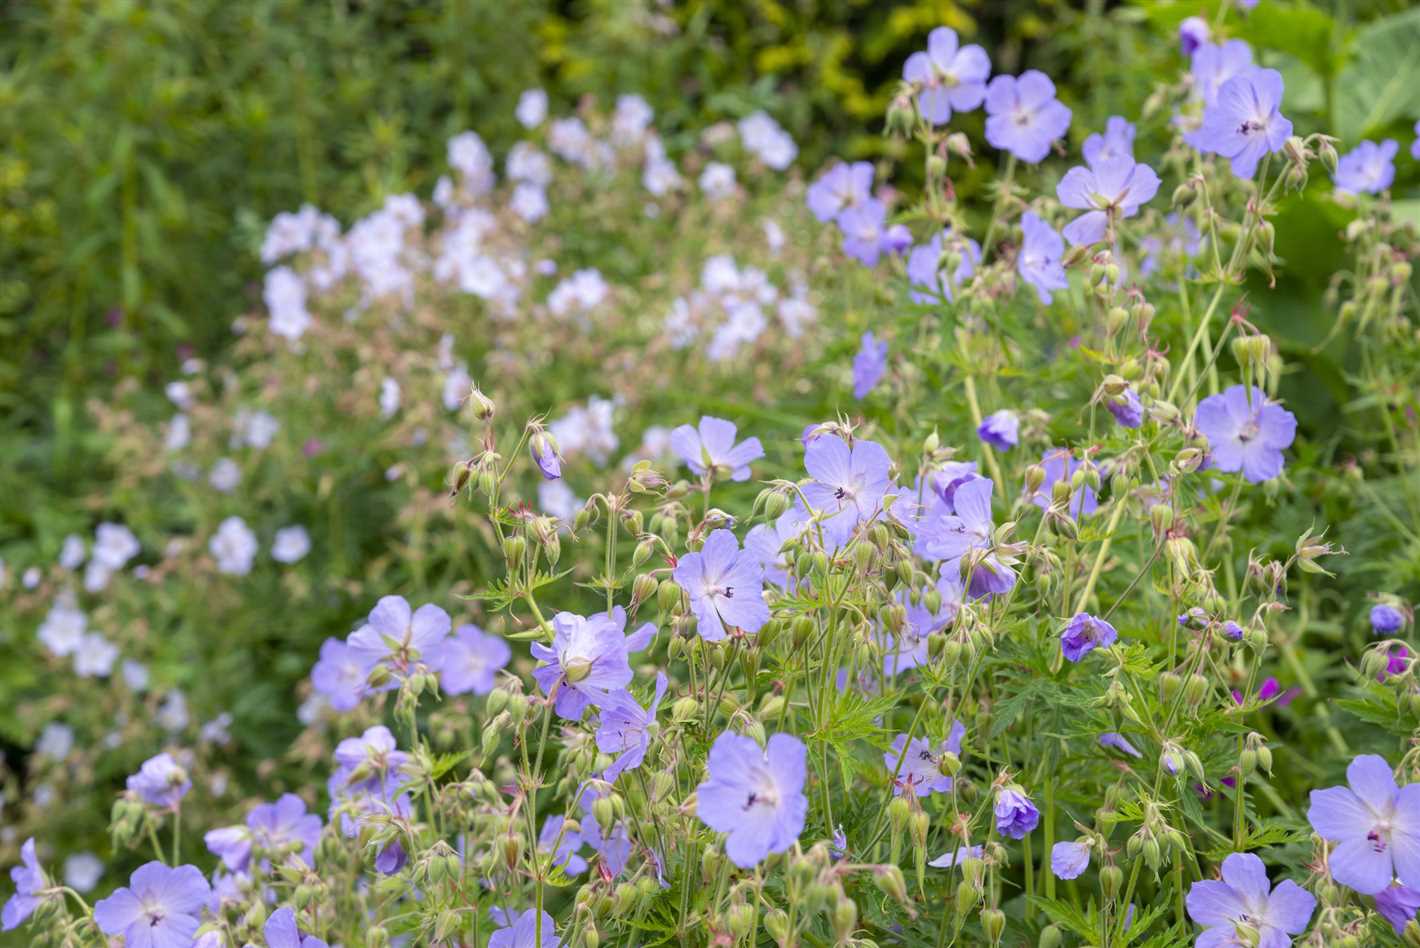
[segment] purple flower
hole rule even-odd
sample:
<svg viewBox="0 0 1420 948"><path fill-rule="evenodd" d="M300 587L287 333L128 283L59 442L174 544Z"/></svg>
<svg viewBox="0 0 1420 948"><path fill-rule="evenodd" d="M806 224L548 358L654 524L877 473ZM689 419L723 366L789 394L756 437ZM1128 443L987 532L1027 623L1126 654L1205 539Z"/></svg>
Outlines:
<svg viewBox="0 0 1420 948"><path fill-rule="evenodd" d="M789 734L773 734L763 751L753 739L726 731L719 734L708 755L709 778L697 787L697 815L710 829L728 834L724 851L739 868L753 868L771 854L789 850L803 830L808 805L803 789L806 777L806 749L802 742Z"/></svg>
<svg viewBox="0 0 1420 948"><path fill-rule="evenodd" d="M1207 21L1199 16L1191 16L1182 21L1179 28L1178 35L1181 51L1185 57L1191 57L1197 49L1209 41L1211 34Z"/></svg>
<svg viewBox="0 0 1420 948"><path fill-rule="evenodd" d="M1413 131L1417 136L1411 147L1411 156L1420 161L1420 121L1417 121Z"/></svg>
<svg viewBox="0 0 1420 948"><path fill-rule="evenodd" d="M604 753L618 755L602 776L605 781L613 783L622 772L639 767L643 761L650 742L649 728L656 718L658 707L668 687L668 680L664 672L658 672L654 696L648 708L643 709L629 693L623 690L612 695L599 704L600 719L596 737L598 749Z"/></svg>
<svg viewBox="0 0 1420 948"><path fill-rule="evenodd" d="M1051 855L1051 870L1057 878L1068 880L1076 879L1085 872L1089 865L1091 856L1091 848L1088 841L1064 841L1053 844Z"/></svg>
<svg viewBox="0 0 1420 948"><path fill-rule="evenodd" d="M980 244L969 238L956 239L949 228L934 235L928 242L913 249L908 256L906 271L911 284L910 297L916 303L932 303L942 298L949 302L953 301L956 288L973 274L981 259ZM943 242L955 248L960 258L955 270L944 283L941 278Z"/></svg>
<svg viewBox="0 0 1420 948"><path fill-rule="evenodd" d="M337 745L333 755L339 767L336 775L342 783L351 787L376 788L386 776L396 773L408 760L408 754L397 749L397 742L388 728L382 725L376 725L366 729L361 736L343 739Z"/></svg>
<svg viewBox="0 0 1420 948"><path fill-rule="evenodd" d="M1140 264L1140 275L1147 276L1158 271L1165 261L1165 253L1171 258L1191 259L1198 251L1201 245L1201 235L1196 224L1189 218L1182 218L1176 213L1171 213L1165 217L1163 229L1141 239L1140 244L1146 255Z"/></svg>
<svg viewBox="0 0 1420 948"><path fill-rule="evenodd" d="M1295 687L1283 692L1279 682L1274 676L1269 676L1259 685L1256 695L1259 702L1264 703L1268 702L1275 698L1279 707L1285 707L1300 693L1300 689ZM1240 691L1234 690L1231 693L1236 704L1240 705L1244 704L1244 696ZM1229 778L1223 778L1227 782Z"/></svg>
<svg viewBox="0 0 1420 948"><path fill-rule="evenodd" d="M627 865L632 849L632 844L626 822L620 821L607 833L601 826L595 812L594 804L603 797L602 793L590 787L585 787L582 792L582 838L598 855L602 869L613 879L621 874Z"/></svg>
<svg viewBox="0 0 1420 948"><path fill-rule="evenodd" d="M997 411L985 418L977 430L980 440L1003 451L1012 448L1018 444L1019 436L1019 418L1014 411L1003 409Z"/></svg>
<svg viewBox="0 0 1420 948"><path fill-rule="evenodd" d="M727 636L727 627L737 627L749 633L757 632L771 617L763 592L763 564L753 552L741 550L738 540L729 529L717 529L707 537L701 551L682 556L673 572L673 578L686 592L697 621L697 630L705 641L721 641Z"/></svg>
<svg viewBox="0 0 1420 948"><path fill-rule="evenodd" d="M1122 394L1105 399L1105 406L1122 427L1130 429L1138 429L1142 423L1143 417L1143 407L1135 391L1131 388L1125 388Z"/></svg>
<svg viewBox="0 0 1420 948"><path fill-rule="evenodd" d="M1029 500L1042 509L1050 507L1054 484L1062 480L1069 482L1082 462L1074 458L1068 448L1051 448L1043 453L1041 463L1046 475L1045 480ZM1069 514L1077 520L1097 510L1097 496L1093 488L1086 485L1073 492L1069 503Z"/></svg>
<svg viewBox="0 0 1420 948"><path fill-rule="evenodd" d="M1273 889L1261 858L1249 853L1233 853L1223 860L1220 880L1195 881L1186 897L1187 910L1192 919L1207 930L1197 941L1198 945L1221 946L1243 944L1280 948L1291 944L1290 936L1305 931L1315 908L1315 897L1291 880L1284 880Z"/></svg>
<svg viewBox="0 0 1420 948"><path fill-rule="evenodd" d="M918 108L923 118L933 126L949 123L953 111L968 112L980 106L986 94L986 80L990 72L990 61L984 50L976 44L960 47L956 31L946 27L939 27L929 32L927 52L914 52L904 63L903 79L921 89L917 96Z"/></svg>
<svg viewBox="0 0 1420 948"><path fill-rule="evenodd" d="M499 929L490 936L487 948L557 948L561 944L556 935L554 919L545 912L541 913L541 940L538 939L538 925L539 915L533 908L523 912L511 925Z"/></svg>
<svg viewBox="0 0 1420 948"><path fill-rule="evenodd" d="M1382 681L1389 676L1402 674L1407 670L1409 663L1409 649L1403 645L1395 645L1387 655L1387 667L1377 675L1377 680Z"/></svg>
<svg viewBox="0 0 1420 948"><path fill-rule="evenodd" d="M1087 211L1066 225L1062 235L1073 245L1086 246L1106 240L1113 221L1134 216L1141 205L1152 199L1160 186L1160 179L1148 165L1137 163L1128 155L1114 158L1103 158L1087 166L1076 166L1068 171L1057 186L1057 195L1064 206Z"/></svg>
<svg viewBox="0 0 1420 948"><path fill-rule="evenodd" d="M934 614L924 605L913 605L907 590L898 590L897 599L904 606L907 621L903 628L892 636L892 642L884 654L883 675L893 676L926 663L929 658L930 636L942 630L954 620L960 608L963 593L959 579L952 570L937 581L937 589L942 599L941 609Z"/></svg>
<svg viewBox="0 0 1420 948"><path fill-rule="evenodd" d="M868 266L875 266L882 254L899 252L911 243L910 233L901 225L887 226L887 206L881 201L871 197L862 200L844 209L836 219L843 236L842 245L843 252Z"/></svg>
<svg viewBox="0 0 1420 948"><path fill-rule="evenodd" d="M928 738L920 737L909 740L906 734L898 734L890 748L883 756L884 764L893 779L893 794L899 796L906 790L919 797L925 797L935 793L949 793L953 785L953 779L942 772L941 763L943 756L948 753L959 755L965 728L961 721L953 721L947 739L934 746Z"/></svg>
<svg viewBox="0 0 1420 948"><path fill-rule="evenodd" d="M266 921L264 931L268 948L328 948L326 942L314 936L302 935L297 925L295 913L288 907L282 907L273 912Z"/></svg>
<svg viewBox="0 0 1420 948"><path fill-rule="evenodd" d="M369 614L366 624L351 634L347 642L358 658L371 667L383 663L399 676L409 673L418 660L431 667L438 667L442 646L450 631L451 619L443 609L433 604L426 604L413 611L403 596L391 595L380 598Z"/></svg>
<svg viewBox="0 0 1420 948"><path fill-rule="evenodd" d="M133 871L128 887L120 888L94 905L94 921L105 934L123 937L126 948L175 948L193 943L200 923L200 916L211 895L209 882L195 866L187 865L171 868L158 861L152 861Z"/></svg>
<svg viewBox="0 0 1420 948"><path fill-rule="evenodd" d="M1021 216L1023 241L1017 257L1017 270L1022 278L1035 288L1042 304L1049 304L1051 300L1051 291L1068 289L1068 282L1061 259L1064 253L1064 241L1054 229L1036 214L1028 211Z"/></svg>
<svg viewBox="0 0 1420 948"><path fill-rule="evenodd" d="M744 550L759 560L764 569L764 580L783 589L788 589L791 583L787 558L783 551L785 546L803 534L805 527L805 519L801 510L791 509L783 514L772 524L758 524L747 533L744 542Z"/></svg>
<svg viewBox="0 0 1420 948"><path fill-rule="evenodd" d="M1404 613L1393 605L1386 603L1381 603L1374 606L1370 611L1369 617L1374 633L1378 635L1390 635L1402 629L1406 621Z"/></svg>
<svg viewBox="0 0 1420 948"><path fill-rule="evenodd" d="M1229 159L1234 174L1242 178L1252 178L1263 155L1279 151L1292 132L1293 124L1280 113L1284 85L1281 74L1271 69L1249 68L1221 84L1216 103L1206 106L1201 127L1186 137L1190 145L1205 153L1213 153Z"/></svg>
<svg viewBox="0 0 1420 948"><path fill-rule="evenodd" d="M1247 43L1241 40L1230 40L1221 44L1203 43L1193 53L1191 64L1191 76L1194 88L1206 107L1216 105L1220 88L1228 81L1252 66L1252 52Z"/></svg>
<svg viewBox="0 0 1420 948"><path fill-rule="evenodd" d="M886 372L888 347L886 342L877 342L872 332L865 332L861 338L860 348L854 358L852 366L855 399L862 400L881 380Z"/></svg>
<svg viewBox="0 0 1420 948"><path fill-rule="evenodd" d="M1397 883L1391 885L1374 896L1376 910L1391 923L1397 936L1402 935L1408 923L1420 908L1420 892Z"/></svg>
<svg viewBox="0 0 1420 948"><path fill-rule="evenodd" d="M994 523L991 506L994 483L989 478L972 477L957 485L952 495L952 513L926 525L923 529L925 535L919 545L929 558L943 560L942 572L944 576L960 577L968 595L975 599L1004 593L1014 586L1016 579L1014 571L993 554L966 563L967 555L975 550L989 550L993 544Z"/></svg>
<svg viewBox="0 0 1420 948"><path fill-rule="evenodd" d="M21 847L21 864L11 868L10 875L16 889L15 894L6 902L0 915L0 930L11 931L28 919L41 902L48 883L37 860L34 839L30 837Z"/></svg>
<svg viewBox="0 0 1420 948"><path fill-rule="evenodd" d="M826 516L821 525L827 545L832 549L839 547L849 539L860 524L872 521L877 515L886 496L893 486L889 478L890 460L885 450L875 442L858 440L851 448L837 435L825 435L810 441L805 450L805 467L813 480L800 489L813 512Z"/></svg>
<svg viewBox="0 0 1420 948"><path fill-rule="evenodd" d="M328 638L321 646L319 659L311 673L312 684L317 692L325 697L332 708L338 711L353 710L368 693L367 679L376 662L368 661L367 656L338 639Z"/></svg>
<svg viewBox="0 0 1420 948"><path fill-rule="evenodd" d="M127 789L136 794L146 803L161 808L176 809L183 798L191 788L192 784L185 770L179 766L170 754L163 752L149 759L141 765L139 772L127 778Z"/></svg>
<svg viewBox="0 0 1420 948"><path fill-rule="evenodd" d="M581 719L587 705L625 687L632 679L628 655L645 647L656 629L649 622L629 637L624 634L626 618L624 610L618 606L609 614L603 613L587 618L568 612L560 612L553 619L554 638L551 647L538 643L531 645L532 656L544 663L534 669L533 676L545 695L555 695L555 708L560 717L575 721Z"/></svg>
<svg viewBox="0 0 1420 948"><path fill-rule="evenodd" d="M1042 161L1048 154L1052 143L1067 132L1071 119L1071 110L1055 99L1055 86L1046 75L1036 70L1029 70L1018 77L999 75L992 79L986 91L985 105L988 116L985 129L987 141L995 148L1009 152L1020 160L1033 164Z"/></svg>
<svg viewBox="0 0 1420 948"><path fill-rule="evenodd" d="M1000 834L1017 840L1022 839L1034 830L1039 821L1039 811L1029 798L1017 789L1006 787L998 791L994 806L994 812L997 830Z"/></svg>
<svg viewBox="0 0 1420 948"><path fill-rule="evenodd" d="M506 666L512 656L509 647L500 637L483 632L477 625L465 624L455 630L453 636L444 643L438 667L441 688L446 694L455 695L470 693L485 695L493 689L497 672Z"/></svg>
<svg viewBox="0 0 1420 948"><path fill-rule="evenodd" d="M544 432L538 430L529 440L529 452L545 480L555 480L561 478L561 458L553 439Z"/></svg>
<svg viewBox="0 0 1420 948"><path fill-rule="evenodd" d="M1267 400L1261 388L1233 385L1223 392L1204 399L1197 406L1194 424L1209 440L1209 467L1224 472L1242 472L1249 483L1258 483L1279 476L1283 467L1283 450L1292 444L1296 429L1296 418L1291 412Z"/></svg>
<svg viewBox="0 0 1420 948"><path fill-rule="evenodd" d="M1136 132L1135 126L1121 116L1112 116L1107 120L1105 133L1093 133L1087 137L1082 147L1082 153L1087 165L1093 168L1104 162L1128 158L1133 159L1132 147Z"/></svg>
<svg viewBox="0 0 1420 948"><path fill-rule="evenodd" d="M1111 747L1136 758L1141 758L1142 754L1121 734L1117 732L1107 732L1100 734L1098 739L1101 746L1106 747Z"/></svg>
<svg viewBox="0 0 1420 948"><path fill-rule="evenodd" d="M698 476L704 476L709 472L718 477L728 477L737 482L748 480L751 474L750 463L765 456L759 438L751 437L735 444L737 429L733 422L709 416L702 416L697 429L687 424L679 426L670 433L671 450Z"/></svg>
<svg viewBox="0 0 1420 948"><path fill-rule="evenodd" d="M984 851L984 847L980 845L958 847L955 851L946 853L928 862L928 865L939 868L950 868L961 865L967 859L982 860Z"/></svg>
<svg viewBox="0 0 1420 948"><path fill-rule="evenodd" d="M838 163L824 172L808 187L806 196L809 209L819 221L826 222L836 219L843 210L870 199L874 170L870 162L862 161L851 164Z"/></svg>
<svg viewBox="0 0 1420 948"><path fill-rule="evenodd" d="M271 856L290 843L301 843L300 857L308 867L314 865L314 849L321 833L322 823L318 816L307 813L305 802L296 794L286 793L274 803L258 805L249 812L245 825L216 829L205 834L204 841L210 851L219 856L229 870L240 873L247 871L253 847Z"/></svg>
<svg viewBox="0 0 1420 948"><path fill-rule="evenodd" d="M564 816L549 816L545 821L539 835L538 846L540 851L553 853L553 866L560 868L569 876L578 875L587 869L588 863L577 852L583 844L581 833L566 829Z"/></svg>
<svg viewBox="0 0 1420 948"><path fill-rule="evenodd" d="M1392 139L1387 139L1378 144L1371 141L1362 141L1352 150L1339 158L1334 177L1337 191L1348 194L1378 194L1390 187L1395 177L1394 158L1398 150L1398 143Z"/></svg>
<svg viewBox="0 0 1420 948"><path fill-rule="evenodd" d="M1086 613L1078 613L1070 621L1061 633L1061 647L1064 657L1070 661L1077 663L1089 652L1098 647L1103 648L1112 645L1118 638L1116 629L1108 622Z"/></svg>
<svg viewBox="0 0 1420 948"><path fill-rule="evenodd" d="M1308 819L1317 834L1336 845L1328 859L1333 879L1364 894L1374 895L1387 888L1395 877L1409 887L1420 888L1420 783L1398 788L1392 770L1383 758L1376 755L1357 756L1347 768L1348 787L1339 786L1311 791Z"/></svg>

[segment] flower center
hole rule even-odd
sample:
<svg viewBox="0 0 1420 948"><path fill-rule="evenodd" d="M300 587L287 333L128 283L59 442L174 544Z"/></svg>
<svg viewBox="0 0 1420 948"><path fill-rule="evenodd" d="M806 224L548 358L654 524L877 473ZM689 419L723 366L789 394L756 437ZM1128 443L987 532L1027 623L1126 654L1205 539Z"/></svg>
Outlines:
<svg viewBox="0 0 1420 948"><path fill-rule="evenodd" d="M1238 129L1239 134L1247 136L1263 131L1267 126L1264 122L1254 119L1243 120Z"/></svg>
<svg viewBox="0 0 1420 948"><path fill-rule="evenodd" d="M1259 421L1255 418L1246 423L1239 429L1238 438L1242 443L1247 443L1254 439L1258 436L1260 429Z"/></svg>

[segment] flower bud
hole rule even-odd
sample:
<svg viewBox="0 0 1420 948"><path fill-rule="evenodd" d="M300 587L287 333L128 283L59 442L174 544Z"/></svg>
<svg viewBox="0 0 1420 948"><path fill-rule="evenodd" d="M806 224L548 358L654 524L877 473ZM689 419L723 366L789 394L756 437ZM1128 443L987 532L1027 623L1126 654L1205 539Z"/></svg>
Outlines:
<svg viewBox="0 0 1420 948"><path fill-rule="evenodd" d="M1195 201L1198 195L1193 180L1189 179L1180 184L1174 191L1172 197L1172 205L1175 209L1180 210L1187 208Z"/></svg>
<svg viewBox="0 0 1420 948"><path fill-rule="evenodd" d="M471 388L467 401L475 417L480 420L487 421L493 417L496 409L494 402L490 399L475 385Z"/></svg>
<svg viewBox="0 0 1420 948"><path fill-rule="evenodd" d="M964 880L957 885L955 907L958 914L965 914L976 904L978 897L978 890L968 882Z"/></svg>
<svg viewBox="0 0 1420 948"><path fill-rule="evenodd" d="M880 890L904 905L908 902L905 878L900 868L895 865L884 865L874 870L874 881Z"/></svg>
<svg viewBox="0 0 1420 948"><path fill-rule="evenodd" d="M1001 910L993 908L982 910L980 919L983 930L993 945L999 944L1005 925L1005 915Z"/></svg>
<svg viewBox="0 0 1420 948"><path fill-rule="evenodd" d="M1123 872L1117 865L1106 865L1100 869L1100 881L1101 889L1106 899L1112 900L1117 897L1121 889L1123 881Z"/></svg>
<svg viewBox="0 0 1420 948"><path fill-rule="evenodd" d="M1056 924L1051 924L1042 929L1038 942L1037 948L1058 948L1062 943L1062 933L1060 928Z"/></svg>
<svg viewBox="0 0 1420 948"><path fill-rule="evenodd" d="M787 913L783 909L774 908L765 914L763 924L766 931L780 944L786 943L789 935L789 921Z"/></svg>
<svg viewBox="0 0 1420 948"><path fill-rule="evenodd" d="M725 914L726 927L738 938L743 938L749 934L754 923L754 911L752 906L746 903L740 902L730 906Z"/></svg>

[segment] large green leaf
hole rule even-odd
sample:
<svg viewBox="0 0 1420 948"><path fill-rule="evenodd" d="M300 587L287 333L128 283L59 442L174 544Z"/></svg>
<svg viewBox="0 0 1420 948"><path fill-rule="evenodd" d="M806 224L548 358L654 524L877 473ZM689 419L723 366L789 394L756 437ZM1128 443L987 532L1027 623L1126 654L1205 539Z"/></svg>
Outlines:
<svg viewBox="0 0 1420 948"><path fill-rule="evenodd" d="M1373 22L1357 33L1351 59L1338 75L1333 107L1333 129L1348 148L1369 134L1380 130L1396 119L1420 113L1420 29L1420 6Z"/></svg>
<svg viewBox="0 0 1420 948"><path fill-rule="evenodd" d="M1306 65L1318 76L1327 77L1334 74L1341 52L1338 47L1335 21L1325 12L1303 3L1263 2L1251 11L1240 26L1239 35L1260 50L1273 50L1288 54ZM1295 106L1290 83L1287 101Z"/></svg>

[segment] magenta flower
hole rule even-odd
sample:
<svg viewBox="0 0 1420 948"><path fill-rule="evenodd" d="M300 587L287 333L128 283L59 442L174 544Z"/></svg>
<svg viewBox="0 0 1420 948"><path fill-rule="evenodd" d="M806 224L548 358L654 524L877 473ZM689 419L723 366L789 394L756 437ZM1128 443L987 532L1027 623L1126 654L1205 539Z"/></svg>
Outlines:
<svg viewBox="0 0 1420 948"><path fill-rule="evenodd" d="M836 219L843 210L870 199L874 172L872 164L863 160L852 164L838 163L821 174L807 189L806 198L810 210L819 221L826 222Z"/></svg>
<svg viewBox="0 0 1420 948"><path fill-rule="evenodd" d="M1051 870L1057 878L1068 880L1076 879L1085 872L1089 865L1091 856L1091 846L1085 841L1064 841L1053 844L1051 855Z"/></svg>
<svg viewBox="0 0 1420 948"><path fill-rule="evenodd" d="M141 765L139 772L127 778L127 789L136 794L145 802L153 806L168 809L176 809L182 799L191 788L192 784L186 772L169 753L163 752L149 759Z"/></svg>
<svg viewBox="0 0 1420 948"><path fill-rule="evenodd" d="M448 695L472 694L485 695L493 689L498 671L505 667L511 658L510 647L500 637L486 633L474 624L466 624L457 628L452 636L444 643L438 667L441 688Z"/></svg>
<svg viewBox="0 0 1420 948"><path fill-rule="evenodd" d="M1103 162L1124 159L1133 159L1133 144L1136 134L1135 126L1121 116L1112 116L1107 120L1105 133L1093 133L1087 137L1082 147L1082 154L1087 165L1093 168Z"/></svg>
<svg viewBox="0 0 1420 948"><path fill-rule="evenodd" d="M1293 124L1280 113L1284 85L1280 73L1271 69L1249 68L1224 82L1219 89L1216 103L1205 107L1202 126L1187 137L1188 142L1200 151L1219 155L1230 160L1234 174L1242 178L1252 178L1263 155L1278 152L1292 132Z"/></svg>
<svg viewBox="0 0 1420 948"><path fill-rule="evenodd" d="M1250 483L1258 483L1279 476L1283 467L1283 450L1291 445L1295 437L1296 419L1292 413L1267 399L1260 388L1235 385L1200 402L1195 413L1195 427L1209 439L1209 467L1226 472L1241 472Z"/></svg>
<svg viewBox="0 0 1420 948"><path fill-rule="evenodd" d="M734 534L729 529L718 529L709 534L701 550L681 557L673 572L674 579L686 592L697 620L697 630L705 641L721 641L727 636L727 627L737 627L749 633L757 632L771 617L763 595L763 564L752 551L742 550Z"/></svg>
<svg viewBox="0 0 1420 948"><path fill-rule="evenodd" d="M105 934L123 937L126 948L176 948L194 943L201 914L211 895L210 885L199 869L190 865L171 868L158 861L151 861L134 871L128 886L117 889L112 895L97 902L94 907L94 921Z"/></svg>
<svg viewBox="0 0 1420 948"><path fill-rule="evenodd" d="M748 480L751 474L750 463L765 456L759 438L751 437L735 444L737 429L733 422L709 416L702 416L698 428L683 424L671 431L670 440L672 451L698 476L704 476L709 472L720 478L727 477L737 482Z"/></svg>
<svg viewBox="0 0 1420 948"><path fill-rule="evenodd" d="M1305 931L1315 908L1315 897L1291 880L1285 880L1273 888L1261 859L1250 853L1233 853L1223 860L1220 880L1205 880L1194 882L1185 900L1189 916L1206 930L1196 943L1205 946L1252 945L1282 948L1291 944L1291 936Z"/></svg>
<svg viewBox="0 0 1420 948"><path fill-rule="evenodd" d="M639 767L644 760L650 741L650 725L655 722L657 711L668 686L668 680L664 672L658 672L654 695L649 707L645 709L625 690L618 692L601 701L598 707L600 714L596 738L598 749L604 753L616 755L615 759L602 776L605 781L613 783L622 772Z"/></svg>
<svg viewBox="0 0 1420 948"><path fill-rule="evenodd" d="M29 838L21 847L21 864L11 868L10 875L16 889L15 894L6 902L0 914L0 930L11 932L31 916L43 899L48 882L37 859L34 838Z"/></svg>
<svg viewBox="0 0 1420 948"><path fill-rule="evenodd" d="M1000 789L997 793L994 805L994 813L997 831L1002 835L1018 840L1022 839L1034 830L1039 821L1039 811L1030 799L1016 788L1007 787Z"/></svg>
<svg viewBox="0 0 1420 948"><path fill-rule="evenodd" d="M295 914L291 908L283 907L276 910L268 917L263 930L269 948L328 948L326 942L314 936L303 935L298 927Z"/></svg>
<svg viewBox="0 0 1420 948"><path fill-rule="evenodd" d="M986 94L986 80L990 72L990 61L985 51L977 45L960 46L956 31L946 27L939 27L929 32L927 52L914 52L904 63L903 79L919 88L917 99L918 108L923 118L932 125L944 125L950 121L953 111L968 112L980 106Z"/></svg>
<svg viewBox="0 0 1420 948"><path fill-rule="evenodd" d="M1078 613L1070 621L1061 633L1061 647L1064 657L1073 663L1077 663L1087 654L1096 648L1107 648L1118 639L1117 630L1108 622L1086 613Z"/></svg>
<svg viewBox="0 0 1420 948"><path fill-rule="evenodd" d="M999 75L992 79L986 91L985 104L988 115L985 129L987 141L998 150L1008 151L1018 159L1032 164L1041 162L1048 154L1052 143L1067 132L1071 119L1071 110L1055 99L1055 86L1046 75L1036 70L1029 70L1018 77Z"/></svg>
<svg viewBox="0 0 1420 948"><path fill-rule="evenodd" d="M950 793L954 780L941 770L941 760L946 753L960 755L965 726L959 721L953 721L947 739L935 745L926 736L909 740L906 734L897 735L890 748L883 756L884 764L893 779L893 794L898 797L908 790L917 797L925 797L935 793Z"/></svg>
<svg viewBox="0 0 1420 948"><path fill-rule="evenodd" d="M861 400L874 389L886 373L888 345L885 341L880 343L875 338L872 332L865 332L861 338L860 348L854 358L852 366L855 399Z"/></svg>
<svg viewBox="0 0 1420 948"><path fill-rule="evenodd" d="M984 442L1001 450L1008 450L1018 444L1019 436L1019 418L1014 411L1002 409L986 417L977 429L978 437Z"/></svg>
<svg viewBox="0 0 1420 948"><path fill-rule="evenodd" d="M714 741L708 757L708 779L697 787L697 815L710 829L728 834L724 850L736 867L753 868L771 854L787 851L797 840L804 827L808 803L803 791L806 775L806 749L803 743L789 734L773 734L763 750L753 739L725 731Z"/></svg>
<svg viewBox="0 0 1420 948"><path fill-rule="evenodd" d="M1057 195L1064 206L1087 211L1066 225L1062 234L1072 245L1087 246L1106 240L1113 221L1134 216L1142 205L1152 199L1160 186L1160 179L1149 166L1135 162L1130 156L1102 159L1087 166L1077 166L1068 171L1057 187Z"/></svg>
<svg viewBox="0 0 1420 948"><path fill-rule="evenodd" d="M1395 878L1410 888L1420 888L1420 783L1398 787L1391 767L1378 755L1360 755L1347 768L1348 787L1339 786L1311 791L1308 819L1317 834L1336 845L1328 858L1333 879L1364 894L1375 895L1388 887Z"/></svg>
<svg viewBox="0 0 1420 948"><path fill-rule="evenodd" d="M587 618L568 612L560 612L553 619L554 638L551 647L538 643L531 645L532 656L542 662L532 673L545 695L555 695L555 709L560 717L575 721L581 719L587 705L625 687L632 679L628 656L648 644L656 628L649 622L631 636L624 635L626 618L624 610L618 606L609 614L603 613Z"/></svg>
<svg viewBox="0 0 1420 948"><path fill-rule="evenodd" d="M1068 289L1068 282L1062 262L1064 251L1064 242L1059 233L1037 215L1028 211L1021 216L1023 240L1017 256L1017 269L1022 279L1035 288L1042 304L1049 304L1051 300L1051 291Z"/></svg>
<svg viewBox="0 0 1420 948"><path fill-rule="evenodd" d="M1337 191L1348 194L1379 194L1392 186L1395 174L1394 160L1399 144L1393 139L1386 139L1378 144L1371 141L1362 141L1351 151L1339 158L1334 177Z"/></svg>

